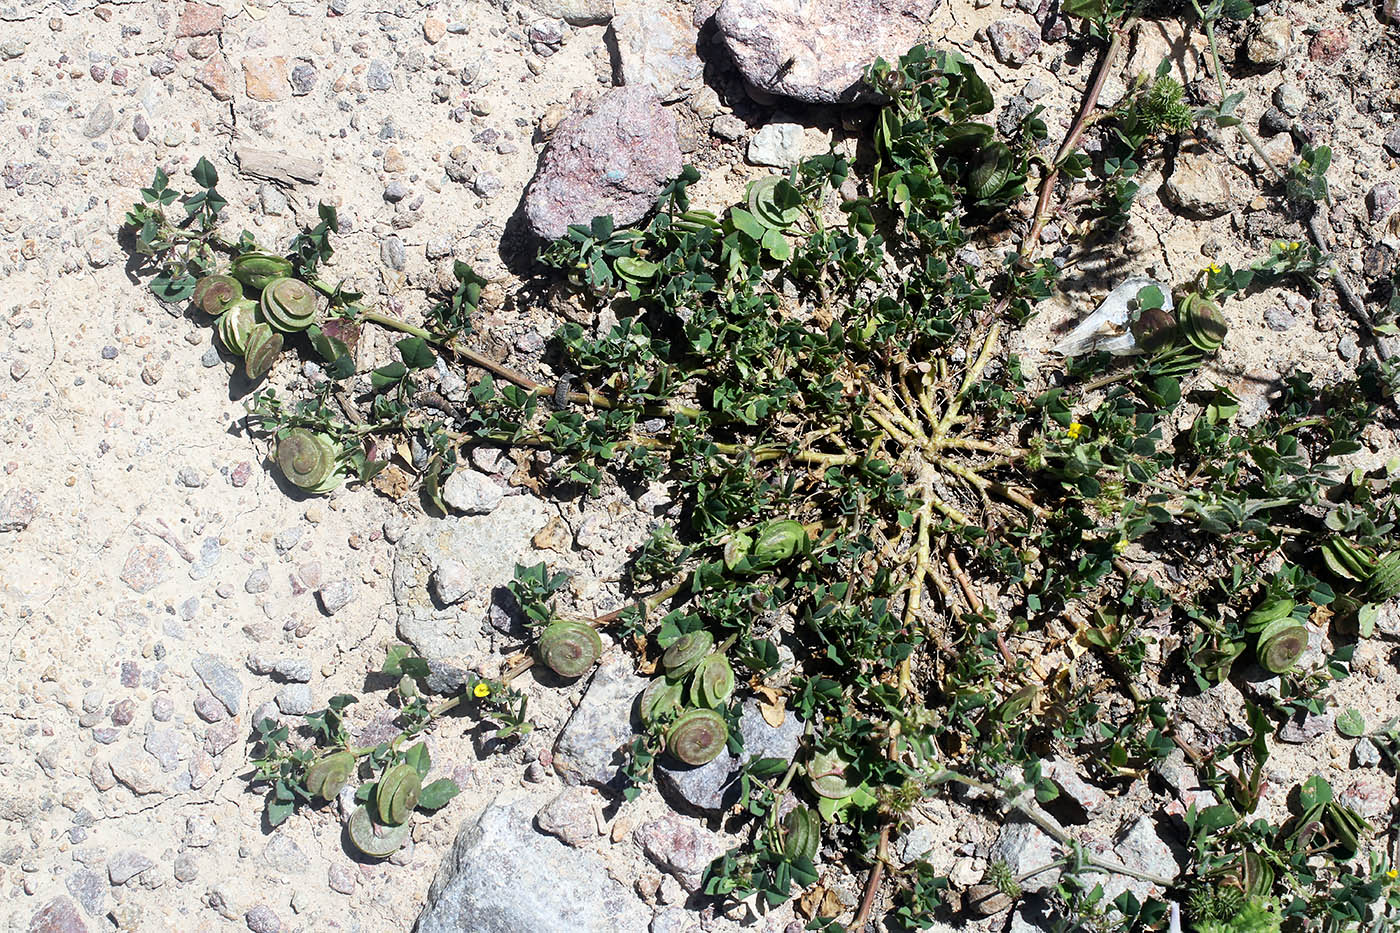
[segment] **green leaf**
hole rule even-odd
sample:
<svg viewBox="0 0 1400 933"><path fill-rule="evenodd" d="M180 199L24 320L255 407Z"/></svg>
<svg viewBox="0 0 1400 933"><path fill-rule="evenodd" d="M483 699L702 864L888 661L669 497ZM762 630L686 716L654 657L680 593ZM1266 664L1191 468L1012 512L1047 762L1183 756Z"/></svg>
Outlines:
<svg viewBox="0 0 1400 933"><path fill-rule="evenodd" d="M436 363L436 357L425 340L419 337L407 337L397 342L397 347L404 363L411 369L425 369L430 368Z"/></svg>
<svg viewBox="0 0 1400 933"><path fill-rule="evenodd" d="M432 782L422 787L417 804L418 808L426 810L437 810L443 807L461 791L454 780L443 778Z"/></svg>
<svg viewBox="0 0 1400 933"><path fill-rule="evenodd" d="M1364 718L1358 709L1349 707L1337 715L1335 722L1336 729L1343 736L1354 738L1360 737L1366 733L1366 726Z"/></svg>
<svg viewBox="0 0 1400 933"><path fill-rule="evenodd" d="M1333 792L1330 784L1318 774L1306 779L1300 790L1300 805L1304 812L1310 810L1315 806L1321 806L1330 803L1333 799Z"/></svg>
<svg viewBox="0 0 1400 933"><path fill-rule="evenodd" d="M205 157L201 157L192 171L192 176L196 183L206 189L212 189L218 183L218 173Z"/></svg>
<svg viewBox="0 0 1400 933"><path fill-rule="evenodd" d="M269 826L274 827L278 826L286 820L293 812L295 808L295 800L283 800L277 799L276 795L268 795L265 810Z"/></svg>
<svg viewBox="0 0 1400 933"><path fill-rule="evenodd" d="M376 390L382 390L390 387L400 382L408 373L407 367L402 363L394 361L371 372L371 383Z"/></svg>
<svg viewBox="0 0 1400 933"><path fill-rule="evenodd" d="M1061 9L1064 14L1075 16L1090 21L1098 21L1102 19L1105 13L1104 0L1067 0L1062 5Z"/></svg>
<svg viewBox="0 0 1400 933"><path fill-rule="evenodd" d="M755 241L762 241L767 231L766 227L757 220L751 213L741 208L735 207L730 210L730 217L735 228Z"/></svg>
<svg viewBox="0 0 1400 933"><path fill-rule="evenodd" d="M420 777L425 776L432 764L426 743L419 743L408 750L404 755L404 762L413 767Z"/></svg>

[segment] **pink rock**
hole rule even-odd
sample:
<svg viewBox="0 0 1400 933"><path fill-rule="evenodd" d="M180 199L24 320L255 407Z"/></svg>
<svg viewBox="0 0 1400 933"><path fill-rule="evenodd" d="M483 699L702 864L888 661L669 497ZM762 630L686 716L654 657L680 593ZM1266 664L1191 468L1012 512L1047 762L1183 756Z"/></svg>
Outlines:
<svg viewBox="0 0 1400 933"><path fill-rule="evenodd" d="M213 4L205 4L193 2L185 2L176 26L175 37L180 38L209 35L221 32L224 13L223 7Z"/></svg>

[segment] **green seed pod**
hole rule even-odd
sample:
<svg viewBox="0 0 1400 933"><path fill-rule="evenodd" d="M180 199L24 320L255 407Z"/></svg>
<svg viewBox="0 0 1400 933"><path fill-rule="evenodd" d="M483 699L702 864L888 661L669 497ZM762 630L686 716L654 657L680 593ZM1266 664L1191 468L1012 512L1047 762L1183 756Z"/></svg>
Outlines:
<svg viewBox="0 0 1400 933"><path fill-rule="evenodd" d="M365 855L376 858L384 858L390 856L401 847L411 834L412 824L407 821L397 825L386 826L375 821L366 806L359 806L348 820L348 832L352 843Z"/></svg>
<svg viewBox="0 0 1400 933"><path fill-rule="evenodd" d="M756 569L767 569L799 553L805 553L810 546L810 539L804 526L796 520L786 519L766 523L758 528L749 555L750 565Z"/></svg>
<svg viewBox="0 0 1400 933"><path fill-rule="evenodd" d="M686 711L667 731L666 746L671 755L683 763L694 766L704 765L717 757L725 747L728 739L728 731L724 719L712 709Z"/></svg>
<svg viewBox="0 0 1400 933"><path fill-rule="evenodd" d="M800 207L796 205L780 206L778 202L781 191L780 187L786 180L785 176L771 175L751 182L748 187L747 200L749 212L765 226L771 229L787 229L801 217Z"/></svg>
<svg viewBox="0 0 1400 933"><path fill-rule="evenodd" d="M229 273L247 287L260 290L274 279L290 275L293 270L291 262L284 257L263 251L256 250L242 254L232 262Z"/></svg>
<svg viewBox="0 0 1400 933"><path fill-rule="evenodd" d="M1201 295L1193 292L1185 297L1178 308L1178 323L1183 335L1192 346L1204 353L1211 353L1219 349L1223 343L1228 327L1217 304Z"/></svg>
<svg viewBox="0 0 1400 933"><path fill-rule="evenodd" d="M197 282L193 296L194 303L205 313L216 318L244 298L242 286L238 280L228 275L220 274L212 274L202 278Z"/></svg>
<svg viewBox="0 0 1400 933"><path fill-rule="evenodd" d="M1256 656L1261 666L1275 674L1282 674L1292 669L1308 647L1308 630L1290 617L1285 617L1273 621L1259 632L1256 647Z"/></svg>
<svg viewBox="0 0 1400 933"><path fill-rule="evenodd" d="M713 636L706 630L698 630L683 635L669 646L662 655L662 663L669 678L679 680L696 668L713 647L714 643Z"/></svg>
<svg viewBox="0 0 1400 933"><path fill-rule="evenodd" d="M406 763L401 763L386 770L379 780L375 794L376 810L380 822L389 825L398 825L404 822L417 804L421 787L421 777L413 766Z"/></svg>
<svg viewBox="0 0 1400 933"><path fill-rule="evenodd" d="M548 667L561 677L572 678L578 677L590 669L601 654L603 646L599 633L592 627L582 622L563 620L549 624L540 637L538 647L541 658Z"/></svg>
<svg viewBox="0 0 1400 933"><path fill-rule="evenodd" d="M216 333L222 345L230 352L240 356L246 354L248 339L253 327L257 322L257 307L254 302L245 299L235 303L220 316L215 325Z"/></svg>
<svg viewBox="0 0 1400 933"><path fill-rule="evenodd" d="M719 654L710 654L702 659L695 669L691 687L691 698L694 705L714 709L723 706L732 694L735 687L735 677L734 672L727 658Z"/></svg>
<svg viewBox="0 0 1400 933"><path fill-rule="evenodd" d="M250 380L258 380L271 369L283 347L283 336L276 332L266 323L259 322L252 325L245 343L245 373Z"/></svg>
<svg viewBox="0 0 1400 933"><path fill-rule="evenodd" d="M327 435L312 432L304 428L295 428L277 442L276 455L278 466L289 481L308 492L317 493L329 492L339 485L341 476L338 470L340 450L337 444Z"/></svg>
<svg viewBox="0 0 1400 933"><path fill-rule="evenodd" d="M807 775L812 788L818 795L831 799L841 799L850 795L854 789L847 781L846 770L851 763L842 757L839 752L833 750L814 754L807 765Z"/></svg>
<svg viewBox="0 0 1400 933"><path fill-rule="evenodd" d="M263 290L260 301L260 308L264 318L274 329L290 333L305 330L315 320L316 310L315 292L309 285L296 279L283 277L271 280Z"/></svg>
<svg viewBox="0 0 1400 933"><path fill-rule="evenodd" d="M1290 617L1296 605L1294 600L1287 598L1266 600L1245 616L1243 621L1246 631L1253 633L1260 632L1269 625L1279 620Z"/></svg>
<svg viewBox="0 0 1400 933"><path fill-rule="evenodd" d="M1400 551L1391 551L1380 557L1375 563L1368 582L1369 593L1377 600L1386 601L1400 594Z"/></svg>
<svg viewBox="0 0 1400 933"><path fill-rule="evenodd" d="M355 756L349 751L341 750L323 756L315 760L307 770L304 783L310 792L326 801L333 800L348 781L355 768L356 762Z"/></svg>
<svg viewBox="0 0 1400 933"><path fill-rule="evenodd" d="M1178 331L1176 321L1170 313L1162 308L1142 308L1137 319L1130 326L1136 345L1147 353L1154 353L1173 344Z"/></svg>
<svg viewBox="0 0 1400 933"><path fill-rule="evenodd" d="M817 812L805 806L799 805L789 812L782 821L782 852L790 859L804 858L810 860L815 858L819 846L821 827L820 818Z"/></svg>
<svg viewBox="0 0 1400 933"><path fill-rule="evenodd" d="M614 268L619 278L626 282L640 285L652 278L660 268L658 264L647 260L628 256L622 256L615 261Z"/></svg>
<svg viewBox="0 0 1400 933"><path fill-rule="evenodd" d="M649 726L680 709L684 692L682 684L670 681L663 676L652 680L642 693L639 700L639 715L645 725Z"/></svg>
<svg viewBox="0 0 1400 933"><path fill-rule="evenodd" d="M1375 572L1376 560L1373 554L1337 534L1321 543L1320 552L1324 563L1332 573L1343 579L1355 582L1367 580Z"/></svg>

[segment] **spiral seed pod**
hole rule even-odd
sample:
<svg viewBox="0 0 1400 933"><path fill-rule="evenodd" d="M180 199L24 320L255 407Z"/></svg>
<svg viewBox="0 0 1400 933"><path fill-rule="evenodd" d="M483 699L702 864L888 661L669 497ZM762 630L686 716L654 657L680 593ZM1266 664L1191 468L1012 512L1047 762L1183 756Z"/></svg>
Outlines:
<svg viewBox="0 0 1400 933"><path fill-rule="evenodd" d="M1142 309L1137 319L1132 323L1130 328L1137 346L1147 353L1154 353L1173 344L1177 333L1177 323L1173 316L1161 307Z"/></svg>
<svg viewBox="0 0 1400 933"><path fill-rule="evenodd" d="M669 646L663 654L661 660L668 676L674 680L679 680L696 668L713 647L714 641L713 636L706 630L699 630L683 635Z"/></svg>
<svg viewBox="0 0 1400 933"><path fill-rule="evenodd" d="M241 282L231 276L222 274L212 274L202 278L197 282L193 296L194 303L205 313L216 318L244 298Z"/></svg>
<svg viewBox="0 0 1400 933"><path fill-rule="evenodd" d="M1388 600L1400 594L1400 551L1391 551L1379 558L1376 562L1368 580L1369 591L1374 598L1380 601Z"/></svg>
<svg viewBox="0 0 1400 933"><path fill-rule="evenodd" d="M274 331L267 323L257 322L250 329L245 342L245 373L250 380L258 380L271 369L283 347L283 335Z"/></svg>
<svg viewBox="0 0 1400 933"><path fill-rule="evenodd" d="M1261 666L1275 674L1282 674L1292 669L1307 649L1309 638L1307 628L1297 623L1290 617L1285 617L1274 621L1259 632L1256 647L1256 656Z"/></svg>
<svg viewBox="0 0 1400 933"><path fill-rule="evenodd" d="M785 229L797 221L802 214L798 205L780 206L778 202L781 184L787 180L784 176L772 175L751 182L748 188L747 202L749 211L765 226L772 229Z"/></svg>
<svg viewBox="0 0 1400 933"><path fill-rule="evenodd" d="M417 804L421 787L421 777L413 766L406 763L401 763L390 768L380 777L375 794L377 814L380 822L390 825L397 825L404 822Z"/></svg>
<svg viewBox="0 0 1400 933"><path fill-rule="evenodd" d="M767 522L757 530L749 556L750 565L757 569L766 569L799 553L805 552L811 544L806 528L796 520L787 519Z"/></svg>
<svg viewBox="0 0 1400 933"><path fill-rule="evenodd" d="M1281 619L1285 619L1291 615L1296 605L1294 600L1287 598L1266 600L1245 616L1243 621L1246 631L1253 633L1259 633L1269 625Z"/></svg>
<svg viewBox="0 0 1400 933"><path fill-rule="evenodd" d="M362 805L356 809L349 819L347 828L352 843L365 855L376 858L384 858L390 856L401 847L411 834L412 824L406 821L400 824L387 826L377 822L373 819L367 807Z"/></svg>
<svg viewBox="0 0 1400 933"><path fill-rule="evenodd" d="M562 620L551 623L546 627L539 640L540 657L549 668L561 677L572 678L580 676L592 667L602 652L602 639L594 628L582 622Z"/></svg>
<svg viewBox="0 0 1400 933"><path fill-rule="evenodd" d="M257 307L254 302L244 299L232 305L221 315L215 325L215 330L222 345L230 352L240 356L246 354L248 339L253 327L257 322Z"/></svg>
<svg viewBox="0 0 1400 933"><path fill-rule="evenodd" d="M308 492L319 493L327 492L339 485L341 477L338 471L340 450L337 444L327 435L316 433L304 428L295 428L277 442L276 455L278 466L289 481Z"/></svg>
<svg viewBox="0 0 1400 933"><path fill-rule="evenodd" d="M840 799L848 796L855 790L847 781L845 772L851 763L842 757L839 752L833 750L814 754L807 766L807 775L812 788L818 795L831 799Z"/></svg>
<svg viewBox="0 0 1400 933"><path fill-rule="evenodd" d="M820 840L820 818L817 812L805 806L798 805L783 818L782 851L790 859L804 858L810 860L815 858Z"/></svg>
<svg viewBox="0 0 1400 933"><path fill-rule="evenodd" d="M671 755L685 764L696 766L703 765L716 758L725 747L728 739L728 731L724 719L712 709L688 710L668 729L666 741L667 748Z"/></svg>
<svg viewBox="0 0 1400 933"><path fill-rule="evenodd" d="M652 679L639 698L639 714L644 724L650 725L679 710L683 697L683 686L662 677Z"/></svg>
<svg viewBox="0 0 1400 933"><path fill-rule="evenodd" d="M351 752L343 750L325 755L314 761L308 769L305 778L306 787L313 794L326 801L332 800L346 784L354 770L356 762L355 756Z"/></svg>
<svg viewBox="0 0 1400 933"><path fill-rule="evenodd" d="M735 677L734 672L727 658L719 654L710 654L702 659L695 669L691 690L692 701L695 705L714 709L724 705L732 694L735 687Z"/></svg>
<svg viewBox="0 0 1400 933"><path fill-rule="evenodd" d="M293 270L291 262L284 257L263 251L257 250L245 253L234 259L228 272L244 285L260 291L273 279L290 275Z"/></svg>
<svg viewBox="0 0 1400 933"><path fill-rule="evenodd" d="M289 333L303 331L314 322L316 313L315 291L308 285L297 279L281 277L270 281L263 290L260 301L260 308L264 318L274 329Z"/></svg>
<svg viewBox="0 0 1400 933"><path fill-rule="evenodd" d="M640 285L652 278L660 268L657 263L636 257L622 256L615 261L614 268L619 278L626 282Z"/></svg>
<svg viewBox="0 0 1400 933"><path fill-rule="evenodd" d="M1211 353L1219 349L1223 343L1228 327L1217 304L1194 291L1183 299L1178 309L1178 323L1183 335L1192 346L1204 353Z"/></svg>

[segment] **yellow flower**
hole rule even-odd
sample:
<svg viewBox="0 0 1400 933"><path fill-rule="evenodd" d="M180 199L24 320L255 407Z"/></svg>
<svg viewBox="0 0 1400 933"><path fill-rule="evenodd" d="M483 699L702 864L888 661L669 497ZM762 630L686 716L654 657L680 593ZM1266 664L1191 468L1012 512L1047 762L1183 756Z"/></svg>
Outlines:
<svg viewBox="0 0 1400 933"><path fill-rule="evenodd" d="M1391 869L1386 872L1387 877L1392 880L1395 880L1400 873L1395 869Z"/></svg>
<svg viewBox="0 0 1400 933"><path fill-rule="evenodd" d="M1221 267L1213 262L1208 265L1206 271L1212 275L1217 275L1221 273Z"/></svg>
<svg viewBox="0 0 1400 933"><path fill-rule="evenodd" d="M478 682L473 689L474 695L479 698L487 697L491 691L489 686L484 682Z"/></svg>
<svg viewBox="0 0 1400 933"><path fill-rule="evenodd" d="M1073 440L1077 440L1083 432L1084 426L1078 422L1072 422L1067 431L1068 437Z"/></svg>

